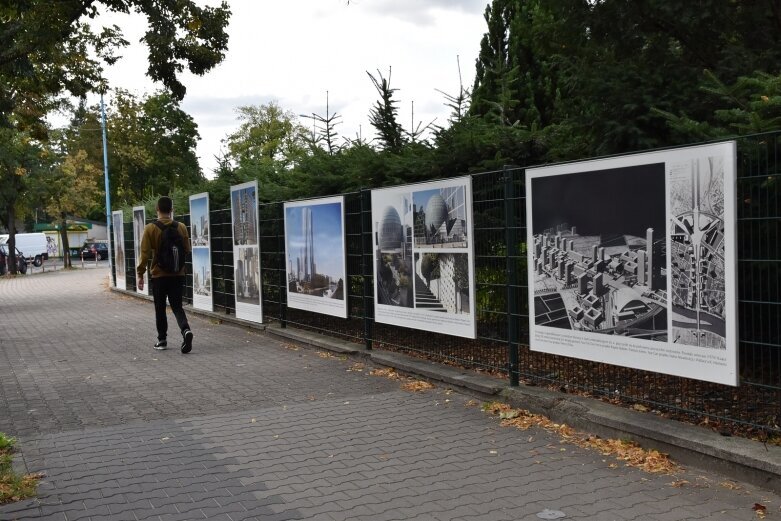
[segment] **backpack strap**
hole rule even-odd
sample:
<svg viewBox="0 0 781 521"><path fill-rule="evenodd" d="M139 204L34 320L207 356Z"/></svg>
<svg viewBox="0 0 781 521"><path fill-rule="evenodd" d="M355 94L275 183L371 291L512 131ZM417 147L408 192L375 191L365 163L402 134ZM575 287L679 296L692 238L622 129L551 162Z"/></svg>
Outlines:
<svg viewBox="0 0 781 521"><path fill-rule="evenodd" d="M166 225L159 220L155 220L154 223L161 231L165 231L166 228L172 228L176 226L178 229L178 222L174 220L170 225Z"/></svg>

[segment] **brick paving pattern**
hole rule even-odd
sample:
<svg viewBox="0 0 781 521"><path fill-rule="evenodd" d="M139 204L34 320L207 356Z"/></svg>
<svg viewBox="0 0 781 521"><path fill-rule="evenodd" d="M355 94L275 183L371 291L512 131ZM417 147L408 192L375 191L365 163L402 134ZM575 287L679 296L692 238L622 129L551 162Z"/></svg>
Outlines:
<svg viewBox="0 0 781 521"><path fill-rule="evenodd" d="M546 431L506 429L469 402L471 397L440 388L419 394L401 390L399 383L353 369L354 361L287 345L260 333L190 314L196 341L191 355L151 349L155 336L151 303L108 292L105 268L39 274L0 281L2 335L0 339L0 431L19 438L19 466L31 472L45 472L37 498L0 506L0 519L225 520L407 520L535 520L544 511L561 511L571 520L755 520L754 503L766 504L769 518L780 516L781 497L744 484L720 485L724 477L692 469L675 476L655 476L617 463L613 458L563 443Z"/></svg>

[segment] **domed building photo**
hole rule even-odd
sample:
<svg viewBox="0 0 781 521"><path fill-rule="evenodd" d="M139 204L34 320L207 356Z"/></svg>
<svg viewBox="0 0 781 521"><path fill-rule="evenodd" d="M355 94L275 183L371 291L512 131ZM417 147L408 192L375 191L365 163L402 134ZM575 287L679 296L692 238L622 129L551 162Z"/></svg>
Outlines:
<svg viewBox="0 0 781 521"><path fill-rule="evenodd" d="M416 246L422 246L456 248L467 248L468 233L465 190L464 185L460 185L431 190L413 192L414 233Z"/></svg>
<svg viewBox="0 0 781 521"><path fill-rule="evenodd" d="M409 195L389 194L378 205L380 219L374 223L374 241L376 265L376 287L377 303L386 305L412 308L414 303L412 261L412 213Z"/></svg>

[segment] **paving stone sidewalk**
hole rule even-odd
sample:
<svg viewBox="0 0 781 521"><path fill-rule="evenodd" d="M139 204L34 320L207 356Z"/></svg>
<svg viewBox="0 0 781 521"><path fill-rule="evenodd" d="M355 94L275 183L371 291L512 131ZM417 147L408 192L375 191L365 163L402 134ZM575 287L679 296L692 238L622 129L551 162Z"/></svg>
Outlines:
<svg viewBox="0 0 781 521"><path fill-rule="evenodd" d="M0 325L0 430L19 439L18 467L46 474L37 498L0 506L0 519L98 519L347 520L533 520L562 511L566 519L619 520L759 519L752 508L755 503L766 505L768 519L780 516L781 497L745 484L729 482L719 475L692 469L675 476L652 475L626 466L608 456L569 445L546 431L507 429L481 411L470 397L442 388L420 393L405 392L396 381L370 375L354 361L285 344L263 334L190 315L196 341L191 355L150 349L155 337L151 303L108 292L105 269L38 274L32 277L0 279Z"/></svg>

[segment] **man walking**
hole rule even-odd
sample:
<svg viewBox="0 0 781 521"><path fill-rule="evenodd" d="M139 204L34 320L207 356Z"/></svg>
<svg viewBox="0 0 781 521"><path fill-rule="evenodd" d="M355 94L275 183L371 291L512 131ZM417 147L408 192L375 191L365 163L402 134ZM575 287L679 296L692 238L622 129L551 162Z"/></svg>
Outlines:
<svg viewBox="0 0 781 521"><path fill-rule="evenodd" d="M157 333L157 341L153 347L157 350L167 350L167 334L166 297L169 302L182 334L181 352L185 354L191 352L193 337L182 304L185 277L184 260L185 254L192 252L186 225L172 220L172 199L164 196L158 200L156 209L158 219L144 228L137 268L137 284L139 289L144 290L144 275L148 261L151 259L151 283L154 302Z"/></svg>

